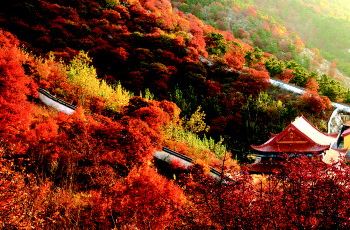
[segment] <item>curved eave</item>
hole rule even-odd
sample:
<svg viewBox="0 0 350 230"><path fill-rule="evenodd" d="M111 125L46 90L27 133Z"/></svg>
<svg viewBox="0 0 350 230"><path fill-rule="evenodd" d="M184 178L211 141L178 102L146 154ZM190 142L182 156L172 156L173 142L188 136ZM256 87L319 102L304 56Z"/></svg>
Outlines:
<svg viewBox="0 0 350 230"><path fill-rule="evenodd" d="M293 127L297 129L301 134L312 142L314 142L316 145L323 146L332 144L335 140L336 138L320 131L311 123L303 116L299 116L301 117L296 118L294 122L292 122ZM309 129L306 127L309 126Z"/></svg>
<svg viewBox="0 0 350 230"><path fill-rule="evenodd" d="M264 143L260 145L251 145L252 148L260 152L271 153L306 153L321 152L325 150L329 149L332 142L332 140L329 137L325 138L325 136L320 136L324 139L329 138L329 143L319 143L319 141L315 140L315 136L310 136L311 134L324 135L320 132L313 126L303 117L299 117L298 119L302 119L301 121L305 121L304 124L310 128L313 132L306 132L302 130L304 129L299 127L301 123L299 122L297 127L295 121L287 126L283 131L274 136ZM292 132L297 138L294 139L293 137L288 138L290 132ZM288 140L283 140L286 136Z"/></svg>
<svg viewBox="0 0 350 230"><path fill-rule="evenodd" d="M251 146L253 149L258 151L261 152L272 153L270 152L277 153L302 153L309 152L307 153L314 152L319 152L324 151L330 148L330 146L328 145L326 146L316 145L308 147L301 147L295 146L295 145L290 147L282 146L271 146L263 144L263 145L256 146L258 145L251 145Z"/></svg>
<svg viewBox="0 0 350 230"><path fill-rule="evenodd" d="M334 150L338 152L343 154L347 153L349 149L347 148L332 148L332 150Z"/></svg>

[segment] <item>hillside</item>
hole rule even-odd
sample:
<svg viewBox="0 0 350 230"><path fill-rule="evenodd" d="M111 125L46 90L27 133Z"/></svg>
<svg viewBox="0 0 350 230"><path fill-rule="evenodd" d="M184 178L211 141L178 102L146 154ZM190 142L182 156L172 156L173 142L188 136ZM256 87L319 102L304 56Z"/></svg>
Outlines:
<svg viewBox="0 0 350 230"><path fill-rule="evenodd" d="M153 153L165 146L183 151L195 160L197 167L202 170L210 165L216 167L220 166L225 148L209 139L200 139L182 128L179 122L179 109L175 104L167 101L157 101L133 96L119 86L112 89L93 75L94 69L89 63L86 54L80 53L67 66L50 58L46 59L35 57L18 48L19 41L8 32L0 31L0 61L1 80L0 111L1 127L0 138L1 142L0 155L0 226L5 229L12 228L84 228L88 226L95 228L108 228L119 226L146 226L151 223L159 227L179 225L173 218L176 212L188 210L185 192L176 184L158 174L153 162ZM51 91L52 87L63 94L66 101L75 101L79 106L72 115L66 115L44 105L38 98L38 86L44 86ZM226 155L225 169L233 172L238 169L237 164ZM191 143L180 139L175 134L175 130L193 139ZM201 180L210 180L204 172L198 174ZM167 133L167 127L173 130L172 136ZM135 220L129 218L133 211ZM117 218L113 223L111 218ZM174 168L178 167L174 161Z"/></svg>
<svg viewBox="0 0 350 230"><path fill-rule="evenodd" d="M330 78L310 72L294 62L276 59L228 33L208 25L196 17L173 8L169 0L111 0L87 1L24 0L19 3L15 1L3 3L0 11L0 228L9 229L33 228L38 229L200 229L265 228L346 228L349 223L349 167L341 162L337 168L313 159L303 158L286 162L282 170L271 176L254 179L236 159L246 162L251 151L250 145L265 142L271 133L278 133L297 116L303 114L321 129L326 130L326 120L333 109L329 99L343 101L346 96ZM152 155L165 146L193 159L193 165L186 170L178 161L169 161L165 171L157 165ZM57 98L77 107L70 116L43 104L38 94L39 89L44 89ZM307 93L297 96L269 85L270 76L307 88ZM210 167L214 167L226 177L218 180L210 177Z"/></svg>
<svg viewBox="0 0 350 230"><path fill-rule="evenodd" d="M338 68L348 75L350 72L349 60L350 62L350 53L348 52L350 45L350 36L349 32L350 26L349 12L345 13L349 6L343 1L336 1L328 3L324 2L320 4L314 1L256 1L257 7L262 9L266 12L276 17L280 20L290 29L298 33L309 47L318 48L323 56L330 61L336 61ZM289 14L280 13L288 9Z"/></svg>
<svg viewBox="0 0 350 230"><path fill-rule="evenodd" d="M174 4L180 9L195 15L217 28L225 30L231 31L239 38L250 44L275 55L282 60L295 60L300 64L309 69L329 75L349 88L350 82L347 76L349 74L348 65L350 58L348 51L349 41L347 32L349 28L348 14L346 11L348 5L341 1L276 1L235 1L231 0L205 1L206 2L191 0L181 1L173 0Z"/></svg>
<svg viewBox="0 0 350 230"><path fill-rule="evenodd" d="M344 100L347 96L338 85L324 76L317 76L292 62L288 63L273 60L265 64L268 54L252 50L251 46L225 32L219 31L207 25L192 15L186 15L172 7L170 2L147 1L141 2L120 1L111 3L107 1L92 2L88 1L69 2L41 1L27 1L23 3L7 3L1 12L0 25L16 34L35 53L41 55L51 51L58 58L68 61L81 50L88 51L97 70L97 75L111 85L121 82L124 87L137 95L147 89L155 95L157 99L167 99L176 103L181 109L181 116L189 118L200 106L206 115L206 123L211 127L208 134L218 139L223 136L230 150L235 149L234 154L240 159L244 159L250 151L250 144L262 142L270 132L278 132L298 114L310 114L310 119L315 121L321 128L325 128L324 122L320 122L320 118L327 117L327 113L319 113L329 108L329 103L317 94L311 99L307 97L291 99L286 95L273 96L263 92L269 88L267 81L270 75L287 79L304 87L309 79L317 79L320 85L320 94L327 96L334 100ZM278 117L278 122L265 124L264 120L272 120L273 117ZM213 65L200 61L201 56L208 58ZM64 92L50 88L55 94L64 96ZM315 100L320 106L310 107L311 100ZM264 122L264 126L256 125Z"/></svg>

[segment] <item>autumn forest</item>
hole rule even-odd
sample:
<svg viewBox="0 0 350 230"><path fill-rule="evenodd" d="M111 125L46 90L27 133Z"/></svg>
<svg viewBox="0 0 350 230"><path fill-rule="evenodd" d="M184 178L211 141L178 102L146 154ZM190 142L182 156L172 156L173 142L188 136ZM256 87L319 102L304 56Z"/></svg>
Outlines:
<svg viewBox="0 0 350 230"><path fill-rule="evenodd" d="M308 41L292 33L280 32L282 27L272 23L244 1L128 0L25 0L4 2L0 8L0 229L350 229L350 170L348 163L326 164L317 158L299 157L285 160L281 168L266 175L257 175L249 173L249 165L254 162L254 151L250 145L264 143L272 134L280 132L298 116L302 115L323 132L327 132L327 122L334 109L331 102L350 103L350 92L342 80L336 77L331 67L326 72L316 71L312 63L336 54L321 50L316 58L305 61L300 54ZM171 149L192 159L192 165L186 168L178 160L170 160L165 164L154 158L154 153L164 147ZM67 114L43 103L40 93L42 89L73 107L75 113ZM270 84L270 79L276 79L305 89L304 95L296 95ZM240 25L253 19L265 26L258 30ZM229 28L221 19L233 13L241 19L231 17ZM219 180L209 175L213 167L221 173ZM340 58L343 71L347 69L344 59ZM234 11L223 14L226 6Z"/></svg>

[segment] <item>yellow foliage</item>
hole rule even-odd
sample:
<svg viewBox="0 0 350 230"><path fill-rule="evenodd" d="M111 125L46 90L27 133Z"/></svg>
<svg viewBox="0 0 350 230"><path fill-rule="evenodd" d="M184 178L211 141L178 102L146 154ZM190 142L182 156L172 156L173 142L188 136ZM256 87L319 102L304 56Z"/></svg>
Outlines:
<svg viewBox="0 0 350 230"><path fill-rule="evenodd" d="M168 139L177 141L178 142L186 143L189 146L197 150L199 155L202 153L205 153L205 151L209 151L212 152L220 159L224 156L227 150L225 145L223 143L224 140L222 138L217 142L216 142L211 138L207 138L205 135L202 139L197 135L189 131L184 130L183 128L175 125L169 125L165 130L165 134Z"/></svg>
<svg viewBox="0 0 350 230"><path fill-rule="evenodd" d="M119 0L105 0L106 6L106 7L111 8L113 8L120 4Z"/></svg>
<svg viewBox="0 0 350 230"><path fill-rule="evenodd" d="M86 52L81 51L77 56L73 59L68 67L67 74L70 82L81 89L81 99L83 103L86 97L99 97L103 98L106 102L106 106L110 109L117 111L122 107L128 104L129 100L132 95L126 90L122 87L120 83L114 86L110 86L103 80L98 80L96 70L91 64L92 61Z"/></svg>
<svg viewBox="0 0 350 230"><path fill-rule="evenodd" d="M196 111L192 114L189 120L185 121L185 128L190 131L194 133L199 133L203 131L207 132L209 130L209 126L207 126L204 120L206 115L203 110L202 112L201 110L201 106L199 106Z"/></svg>

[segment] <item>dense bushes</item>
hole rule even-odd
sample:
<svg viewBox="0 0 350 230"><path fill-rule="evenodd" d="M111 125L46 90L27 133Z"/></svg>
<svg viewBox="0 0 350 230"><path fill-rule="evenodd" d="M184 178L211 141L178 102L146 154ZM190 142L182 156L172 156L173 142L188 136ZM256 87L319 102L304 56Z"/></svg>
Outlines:
<svg viewBox="0 0 350 230"><path fill-rule="evenodd" d="M4 228L90 228L94 229L167 228L215 228L220 229L242 227L283 228L311 227L330 228L346 228L348 221L343 214L348 212L348 188L347 165L340 169L305 160L288 165L280 174L262 179L260 184L244 173L231 158L222 142L201 136L206 127L203 123L204 114L196 110L200 104L207 115L206 120L212 128L208 133L218 137L222 134L229 138L228 147L238 149L239 156L246 154L249 144L263 140L270 131L278 131L297 114L298 100L292 101L287 96L277 95L268 85L269 76L259 55L251 56L249 65L245 63L247 45L235 43L231 36L208 27L192 16L173 11L168 1L83 1L52 3L53 1L28 1L24 5L9 2L8 14L12 15L14 9L37 12L14 22L13 27L7 18L0 21L15 31L22 28L18 34L32 44L33 48L54 49L56 55L68 60L82 48L90 51L98 70L94 69L85 53L81 53L68 64L55 61L53 54L47 58L36 58L17 47L18 42L10 33L0 31L0 226ZM153 162L153 153L165 145L192 157L195 163L187 173L180 174L172 181L158 174ZM71 117L40 104L37 93L38 87L43 87L64 100L79 105ZM137 93L139 89L149 88L159 98L172 96L184 109L183 114L187 121L184 128L180 126L180 109L172 102L133 97L119 86L115 88L105 84L119 80ZM230 177L227 183L221 183L208 176L209 166L214 166ZM219 48L221 54L212 56L213 60L207 59L206 36L214 32L212 48ZM324 199L329 193L336 202L330 203ZM38 33L25 33L33 27ZM218 42L229 46L225 51ZM98 81L96 72L104 79ZM198 131L198 136L188 131ZM305 200L310 201L310 206L305 205ZM91 37L91 29L97 37ZM317 107L317 113L325 109Z"/></svg>
<svg viewBox="0 0 350 230"><path fill-rule="evenodd" d="M101 1L96 2L83 0L72 3L51 1L26 1L36 9L36 13L25 16L16 13L25 6L9 2L7 10L2 12L5 16L0 21L0 25L8 28L29 44L38 53L52 50L57 59L61 57L66 64L52 64L53 59L35 60L36 65L41 67L34 74L39 76L40 84L55 94L74 104L83 105L93 112L113 113L113 111L121 111L121 105L126 105L130 95L119 85L119 81L130 92L137 96L147 89L154 94L156 99L171 99L181 108L181 116L189 119L200 105L206 114L206 121L211 128L208 134L218 140L223 135L229 150L236 149L238 158L243 159L250 150L249 145L260 141L260 139L252 138L245 139L242 133L249 134L249 118L244 111L251 95L254 99L262 92L269 90L269 76L278 76L302 86L306 84L311 75L294 62L273 62L266 53L259 49L254 49L226 32L219 31L207 25L192 15L186 15L172 8L169 1L132 1L121 1L113 7L109 6L111 2ZM273 98L299 109L279 116L283 117L277 127L283 127L299 113L322 118L323 113L315 114L308 106L302 107L296 102L288 102L287 97ZM256 137L263 137L277 126L269 122L264 129L256 130ZM331 95L331 91L320 86L321 95ZM41 33L22 33L33 29ZM83 53L79 53L81 49L89 53L89 58ZM273 120L273 116L266 116L266 120ZM221 119L220 127L215 123ZM67 69L69 78L65 77ZM342 98L337 94L336 99ZM73 96L78 94L81 98ZM20 21L17 17L23 17Z"/></svg>
<svg viewBox="0 0 350 230"><path fill-rule="evenodd" d="M121 84L119 83L115 86L109 86L105 80L98 80L97 76L96 71L93 66L90 66L92 61L85 52L81 52L73 59L68 67L67 73L69 81L75 86L79 87L79 91L77 93L82 100L81 103L84 103L86 97L99 97L105 100L106 108L117 111L128 104L131 94L122 88Z"/></svg>
<svg viewBox="0 0 350 230"><path fill-rule="evenodd" d="M55 62L53 55L47 59L34 57L24 52L16 46L18 42L11 34L1 31L2 42L0 47L1 93L0 107L2 111L1 115L0 166L0 227L5 228L55 228L59 226L65 228L126 228L146 228L151 225L160 228L170 227L183 222L181 218L176 216L187 208L191 202L180 186L158 174L152 163L154 151L173 140L162 131L164 127L176 124L180 121L180 110L174 103L134 97L124 103L112 101L118 105L118 111L111 111L109 106L97 109L95 101L101 100L101 104L108 103L108 98L102 96L101 82L97 80L94 68L87 63L87 56L82 53L74 59L68 67L60 62ZM85 98L77 100L78 107L73 115L67 115L56 111L41 104L37 96L38 85L57 93L63 99L68 100L77 95ZM220 160L211 151L221 146L209 140L210 148L205 152L211 158L201 163L204 167L220 164ZM177 144L184 146L194 152L191 156L197 161L201 160L202 149L196 146L190 146L183 140L177 140ZM131 97L124 90L122 96ZM231 165L236 165L231 158Z"/></svg>

